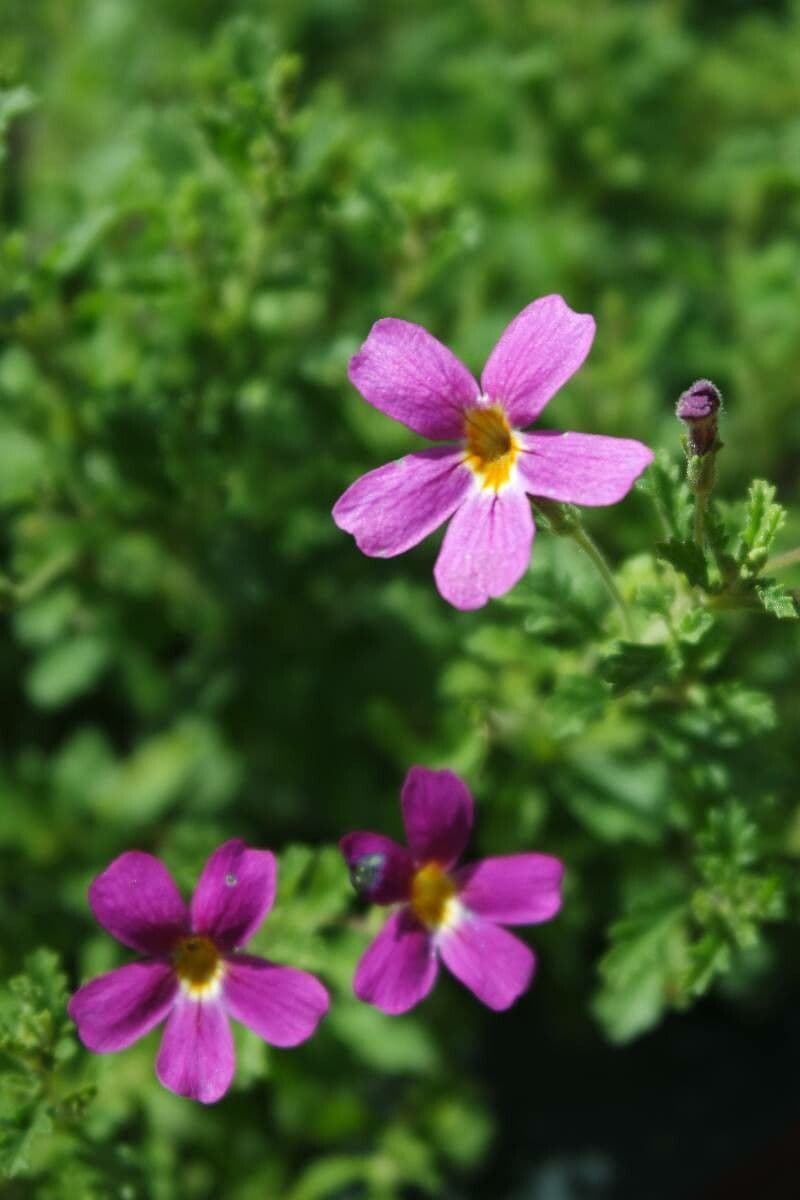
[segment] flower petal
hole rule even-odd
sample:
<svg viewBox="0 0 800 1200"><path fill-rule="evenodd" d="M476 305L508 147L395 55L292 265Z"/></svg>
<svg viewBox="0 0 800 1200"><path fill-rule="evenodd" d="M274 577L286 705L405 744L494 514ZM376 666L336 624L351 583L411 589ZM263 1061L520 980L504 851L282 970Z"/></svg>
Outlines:
<svg viewBox="0 0 800 1200"><path fill-rule="evenodd" d="M80 988L69 1001L68 1013L77 1026L80 1039L89 1050L100 1053L122 1050L141 1038L167 1017L174 1003L178 990L178 982L169 964L162 961L142 961L128 964L92 980Z"/></svg>
<svg viewBox="0 0 800 1200"><path fill-rule="evenodd" d="M528 946L502 928L476 915L469 914L440 936L438 946L442 959L451 972L486 1005L497 1012L506 1009L530 986L535 968L535 956Z"/></svg>
<svg viewBox="0 0 800 1200"><path fill-rule="evenodd" d="M166 952L187 928L188 918L186 907L167 868L152 855L138 851L127 851L117 858L91 883L88 894L89 903L96 920L118 941L142 953L155 955Z"/></svg>
<svg viewBox="0 0 800 1200"><path fill-rule="evenodd" d="M474 803L470 791L461 779L450 770L431 770L421 766L414 766L408 771L401 793L401 804L408 843L413 857L417 862L437 861L444 868L451 866L459 857L467 843L473 823Z"/></svg>
<svg viewBox="0 0 800 1200"><path fill-rule="evenodd" d="M156 1062L156 1073L163 1086L176 1093L208 1104L219 1100L229 1088L235 1069L235 1052L228 1018L219 1002L211 1001L204 1002L181 997L173 1009L165 1028Z"/></svg>
<svg viewBox="0 0 800 1200"><path fill-rule="evenodd" d="M387 904L408 899L413 863L408 851L389 838L369 832L353 832L341 839L339 845L352 877L354 886L360 894L374 903Z"/></svg>
<svg viewBox="0 0 800 1200"><path fill-rule="evenodd" d="M558 859L544 854L529 853L489 858L462 867L453 872L453 879L459 890L459 900L468 910L490 920L506 924L522 924L543 922L554 916L560 909L562 902L560 889L564 871L563 865Z"/></svg>
<svg viewBox="0 0 800 1200"><path fill-rule="evenodd" d="M354 482L336 502L332 515L339 528L354 535L358 547L365 554L375 557L391 557L402 553L417 544L442 524L465 498L473 485L473 476L464 462L464 450L447 446L420 451L371 471Z"/></svg>
<svg viewBox="0 0 800 1200"><path fill-rule="evenodd" d="M437 587L442 597L455 607L463 611L479 608L491 598L503 595L517 583L528 567L535 529L529 502L521 489L509 487L496 494L485 490L472 496L457 510L448 527L434 570Z"/></svg>
<svg viewBox="0 0 800 1200"><path fill-rule="evenodd" d="M360 350L349 362L349 379L370 404L424 436L437 440L462 436L463 409L474 401L479 393L477 383L463 364L443 345L420 325L388 317L375 323Z"/></svg>
<svg viewBox="0 0 800 1200"><path fill-rule="evenodd" d="M582 505L599 506L617 503L628 493L637 478L653 460L653 452L641 442L630 439L578 433L543 431L520 436L521 452L518 457L517 468L525 490L535 496Z"/></svg>
<svg viewBox="0 0 800 1200"><path fill-rule="evenodd" d="M277 965L256 956L242 955L227 959L223 988L224 1005L229 1014L271 1044L280 1047L294 1046L311 1037L329 1007L329 994L316 977L302 970Z"/></svg>
<svg viewBox="0 0 800 1200"><path fill-rule="evenodd" d="M549 295L535 301L522 310L501 335L486 364L481 379L483 391L491 400L502 403L512 426L521 430L535 420L551 398L583 363L594 339L595 325L592 316L573 312L560 295Z"/></svg>
<svg viewBox="0 0 800 1200"><path fill-rule="evenodd" d="M438 965L432 939L426 930L416 922L407 909L402 909L392 915L362 957L358 965L354 980L354 992L358 998L373 1005L388 1015L398 1015L409 1010L426 997L434 985L438 972Z"/></svg>
<svg viewBox="0 0 800 1200"><path fill-rule="evenodd" d="M274 856L270 851L249 849L240 839L232 839L219 847L206 862L191 902L192 931L210 935L222 949L231 950L244 944L258 928L274 903L277 875L277 868Z"/></svg>

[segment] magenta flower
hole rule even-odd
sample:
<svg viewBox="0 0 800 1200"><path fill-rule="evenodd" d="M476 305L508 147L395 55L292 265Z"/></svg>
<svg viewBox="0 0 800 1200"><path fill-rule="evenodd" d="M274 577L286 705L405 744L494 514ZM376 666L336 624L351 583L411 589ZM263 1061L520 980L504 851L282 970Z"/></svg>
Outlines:
<svg viewBox="0 0 800 1200"><path fill-rule="evenodd" d="M370 404L424 436L448 444L419 451L367 473L348 488L332 509L336 525L354 536L359 548L369 556L392 557L412 548L452 516L433 572L440 595L460 610L474 609L514 587L528 566L535 528L527 495L588 506L610 505L623 499L654 454L639 441L580 433L520 432L540 415L548 401L582 364L594 338L594 318L573 312L559 295L549 295L529 304L508 326L489 357L478 386L470 373L446 347L418 325L391 318L378 321L348 367L350 380Z"/></svg>
<svg viewBox="0 0 800 1200"><path fill-rule="evenodd" d="M229 1015L277 1047L295 1046L311 1036L330 1005L327 991L312 974L239 952L270 911L275 898L277 869L272 852L250 849L236 838L221 845L206 862L188 911L168 870L154 856L134 850L121 855L90 884L89 902L95 918L115 939L147 956L110 972L80 987L67 1006L83 1043L95 1053L122 1051L166 1019L155 1071L161 1083L171 1091L210 1104L224 1096L234 1075L235 1060Z"/></svg>
<svg viewBox="0 0 800 1200"><path fill-rule="evenodd" d="M400 904L359 961L354 981L355 995L391 1015L407 1012L430 992L437 977L439 960L488 1007L498 1011L508 1008L531 985L536 961L530 948L500 926L543 922L554 916L561 907L562 862L551 856L533 853L483 859L471 865L455 867L468 839L473 821L473 799L464 782L452 772L411 767L400 795L409 851L379 833L353 832L339 842L357 891L379 904Z"/></svg>

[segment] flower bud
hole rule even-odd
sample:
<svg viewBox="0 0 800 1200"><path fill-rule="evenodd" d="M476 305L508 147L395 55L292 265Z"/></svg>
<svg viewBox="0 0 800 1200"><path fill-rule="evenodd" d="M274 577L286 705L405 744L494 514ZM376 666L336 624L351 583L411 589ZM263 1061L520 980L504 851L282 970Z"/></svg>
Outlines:
<svg viewBox="0 0 800 1200"><path fill-rule="evenodd" d="M676 415L686 426L686 447L687 457L704 456L718 447L717 434L717 417L722 401L720 392L710 380L698 380L680 396L676 406Z"/></svg>

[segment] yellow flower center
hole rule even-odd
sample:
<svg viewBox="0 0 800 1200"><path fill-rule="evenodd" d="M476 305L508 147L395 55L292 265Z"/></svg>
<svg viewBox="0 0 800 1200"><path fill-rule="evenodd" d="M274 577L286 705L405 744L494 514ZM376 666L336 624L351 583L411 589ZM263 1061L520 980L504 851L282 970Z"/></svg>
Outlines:
<svg viewBox="0 0 800 1200"><path fill-rule="evenodd" d="M448 922L454 914L456 889L452 881L437 863L431 862L416 871L412 879L411 888L411 908L419 920L429 929L434 930L440 928Z"/></svg>
<svg viewBox="0 0 800 1200"><path fill-rule="evenodd" d="M508 482L519 451L519 443L500 405L493 404L485 407L467 409L465 416L465 430L466 444L465 463L480 478L482 487L497 492Z"/></svg>
<svg viewBox="0 0 800 1200"><path fill-rule="evenodd" d="M173 966L184 990L192 997L196 999L215 993L224 972L224 964L214 943L208 937L191 935L180 940L173 951Z"/></svg>

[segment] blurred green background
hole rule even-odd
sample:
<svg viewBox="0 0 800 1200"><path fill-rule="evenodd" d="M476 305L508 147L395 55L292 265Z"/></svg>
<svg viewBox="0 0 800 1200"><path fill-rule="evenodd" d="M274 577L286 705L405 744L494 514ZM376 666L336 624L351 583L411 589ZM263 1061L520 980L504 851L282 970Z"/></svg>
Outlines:
<svg viewBox="0 0 800 1200"><path fill-rule="evenodd" d="M711 376L726 395L719 491L733 514L751 476L772 478L793 514L778 549L800 536L800 3L668 0L407 0L402 5L355 0L5 0L0 11L0 584L4 609L0 656L0 971L7 980L0 1021L15 1049L1 1106L0 1143L9 1196L338 1200L428 1196L522 1200L689 1197L789 1120L794 1106L782 1069L800 1039L789 1015L800 994L789 924L751 938L723 914L714 928L697 898L714 838L752 846L739 857L756 882L729 902L752 926L795 911L798 635L790 624L732 616L680 694L610 698L597 674L597 647L620 631L579 551L540 532L529 576L508 603L461 615L441 602L430 579L436 539L397 560L368 561L330 521L331 504L356 475L414 447L414 436L367 407L346 381L347 360L382 314L421 321L477 371L506 323L533 297L557 290L599 324L590 361L545 413L545 425L637 437L681 461L673 401L698 376ZM281 853L280 901L254 948L319 972L334 991L334 1010L316 1038L296 1051L270 1051L243 1035L235 1090L209 1111L160 1090L152 1075L156 1039L102 1060L78 1051L62 1015L64 990L124 959L89 916L85 887L113 856L132 846L157 852L188 890L210 848L234 835ZM535 935L541 978L508 1016L492 1016L447 978L421 1010L395 1021L350 998L353 965L381 917L354 902L334 841L352 827L399 833L398 789L411 762L460 770L479 803L474 854L535 848L563 855L569 866L566 910ZM642 605L663 579L647 554L660 532L641 489L616 508L589 514L589 525ZM631 957L597 972L609 925L655 883L691 899L699 931L652 920ZM724 973L711 999L621 1049ZM752 1083L773 1076L766 1099Z"/></svg>

